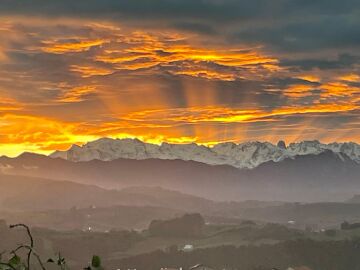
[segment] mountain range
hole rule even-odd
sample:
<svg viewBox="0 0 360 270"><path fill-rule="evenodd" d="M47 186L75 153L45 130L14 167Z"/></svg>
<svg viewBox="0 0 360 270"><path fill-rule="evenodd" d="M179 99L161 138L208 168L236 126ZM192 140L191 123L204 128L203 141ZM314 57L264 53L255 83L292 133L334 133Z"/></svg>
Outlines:
<svg viewBox="0 0 360 270"><path fill-rule="evenodd" d="M60 158L75 162L96 160L109 161L120 159L133 159L138 160L153 159L195 161L211 165L228 165L241 169L245 168L252 169L264 163L271 161L278 162L301 155L316 155L328 151L345 155L355 162L360 163L360 145L352 142L323 144L318 141L305 141L297 143L292 143L286 146L285 142L281 141L276 145L266 142L249 142L238 144L229 142L225 143L220 143L210 147L194 144L173 144L163 143L160 145L151 144L143 142L137 139L118 139L104 138L88 143L82 146L74 145L67 151L56 151L49 156L55 158Z"/></svg>
<svg viewBox="0 0 360 270"><path fill-rule="evenodd" d="M136 186L155 187L159 186L164 188L178 191L215 200L229 200L240 201L247 200L320 201L340 201L360 193L360 164L345 154L327 150L317 154L299 155L276 162L268 161L252 169L239 169L229 165L209 165L201 162L177 160L147 159L140 160L132 159L118 159L106 161L96 160L74 162L60 158L53 158L41 155L25 153L16 158L0 157L0 167L4 175L15 175L69 181L111 189L119 189Z"/></svg>

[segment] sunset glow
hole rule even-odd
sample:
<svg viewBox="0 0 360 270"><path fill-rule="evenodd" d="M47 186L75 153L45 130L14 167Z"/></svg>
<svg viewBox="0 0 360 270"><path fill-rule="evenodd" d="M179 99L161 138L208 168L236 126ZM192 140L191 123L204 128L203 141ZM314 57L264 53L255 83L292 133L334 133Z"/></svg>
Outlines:
<svg viewBox="0 0 360 270"><path fill-rule="evenodd" d="M94 16L92 9L76 17L68 5L58 10L62 14L52 15L52 9L46 16L28 7L14 12L8 3L0 13L0 154L14 156L26 151L45 153L69 148L73 143L82 144L102 137L121 138L138 138L147 142L196 143L208 145L226 141L238 142L258 140L275 142L281 139L294 140L351 141L360 142L360 48L358 42L348 44L314 41L313 47L306 42L313 34L304 32L294 26L291 33L276 33L287 30L286 22L280 19L272 26L264 26L265 16L261 24L256 24L256 15L247 15L242 19L229 21L225 16L220 18L194 17L184 14L176 16L156 15L141 9L144 19L139 22L130 14L108 11L109 17ZM182 15L184 20L193 22L193 28L181 23ZM213 6L214 2L208 4L209 13Z"/></svg>

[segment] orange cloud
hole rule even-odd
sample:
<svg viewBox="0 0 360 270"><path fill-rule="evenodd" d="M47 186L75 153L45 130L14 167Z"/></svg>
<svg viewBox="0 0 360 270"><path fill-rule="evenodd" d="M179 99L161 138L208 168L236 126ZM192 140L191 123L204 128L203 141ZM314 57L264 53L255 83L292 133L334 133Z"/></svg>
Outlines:
<svg viewBox="0 0 360 270"><path fill-rule="evenodd" d="M314 90L314 86L310 85L300 84L295 84L297 85L292 85L292 86L288 88L283 92L285 96L288 96L294 98L299 98L313 95L311 91Z"/></svg>
<svg viewBox="0 0 360 270"><path fill-rule="evenodd" d="M47 41L43 41L44 46L42 48L43 51L50 53L59 54L68 53L81 52L88 51L90 48L102 45L107 42L106 40L96 39L94 40L80 40L73 42L62 42L61 40Z"/></svg>
<svg viewBox="0 0 360 270"><path fill-rule="evenodd" d="M0 95L0 114L1 112L10 111L15 111L23 109L23 105L15 100L11 98L2 96L2 98Z"/></svg>
<svg viewBox="0 0 360 270"><path fill-rule="evenodd" d="M243 72L248 71L252 76L259 75L258 68L262 69L262 73L267 72L272 72L280 70L277 59L263 54L260 51L248 49L244 50L237 50L230 48L209 48L191 45L185 37L181 38L178 37L175 42L167 36L158 36L152 35L142 32L133 32L119 39L115 42L111 42L100 54L96 56L95 60L108 64L112 64L115 69L132 71L142 69L147 69L160 66L174 74L208 78L209 79L224 80L232 80L241 77L237 68L241 68ZM218 65L220 68L211 67L211 65ZM229 68L225 72L223 68ZM197 65L197 69L193 67Z"/></svg>
<svg viewBox="0 0 360 270"><path fill-rule="evenodd" d="M59 149L66 149L73 143L81 144L101 137L126 138L138 138L144 141L155 143L167 142L174 143L186 143L195 142L208 145L223 141L236 141L250 139L245 135L239 133L236 138L218 135L219 127L205 127L209 124L228 125L259 123L264 123L280 125L289 116L301 115L314 117L331 114L351 112L360 108L352 104L317 104L319 105L284 107L268 111L257 108L251 109L241 109L222 107L198 107L171 109L139 111L120 117L118 121L110 122L103 121L95 125L84 122L68 122L37 116L7 114L0 116L1 133L0 138L0 150L2 154L15 155L23 151L32 151L42 153L47 153ZM295 138L295 131L305 130L306 124L301 123L290 127L286 132ZM194 135L185 135L181 125L193 125L195 131ZM269 136L271 126L258 133L259 138ZM279 138L280 134L271 138Z"/></svg>
<svg viewBox="0 0 360 270"><path fill-rule="evenodd" d="M352 74L354 73L350 74L349 74L338 77L337 79L342 81L351 82L360 82L360 76L356 74Z"/></svg>
<svg viewBox="0 0 360 270"><path fill-rule="evenodd" d="M5 54L5 49L1 47L1 44L0 47L0 61L3 61L7 59L6 52Z"/></svg>
<svg viewBox="0 0 360 270"><path fill-rule="evenodd" d="M109 70L111 69L101 68L87 65L82 66L78 65L71 65L70 70L70 71L78 73L84 78L88 78L94 76L103 76L112 74L115 71Z"/></svg>
<svg viewBox="0 0 360 270"><path fill-rule="evenodd" d="M352 86L351 86L347 83L343 82L339 82L335 81L336 82L330 82L322 85L321 88L325 90L323 94L321 95L324 97L336 96L341 97L350 97L355 94L359 94L360 92L360 87Z"/></svg>
<svg viewBox="0 0 360 270"><path fill-rule="evenodd" d="M217 72L217 71L202 70L196 69L198 70L192 70L188 69L190 70L186 70L174 72L174 74L179 75L184 75L202 78L205 78L211 80L217 80L230 81L234 81L236 78L234 74L228 73Z"/></svg>
<svg viewBox="0 0 360 270"><path fill-rule="evenodd" d="M137 138L152 143L160 143L165 141L173 143L195 142L195 138L175 135L172 138L171 133L163 134L147 132L142 129L136 130L132 133L123 132L115 130L106 130L107 122L97 126L90 126L83 123L75 123L63 122L56 120L42 117L10 114L0 116L0 125L1 129L0 140L0 153L3 155L15 156L25 151L29 151L46 154L56 150L67 149L73 144L80 144L97 139L104 136L116 138Z"/></svg>
<svg viewBox="0 0 360 270"><path fill-rule="evenodd" d="M288 116L297 114L320 113L348 112L359 108L358 106L350 104L317 104L319 105L284 107L268 111L257 109L249 109L245 110L239 109L233 109L225 107L201 107L161 110L154 110L137 112L130 114L123 118L132 121L136 121L140 126L142 121L153 121L162 122L162 121L191 123L208 122L234 123L245 122L270 121L274 121L273 117L280 116Z"/></svg>
<svg viewBox="0 0 360 270"><path fill-rule="evenodd" d="M1 135L0 136L0 150L2 150L2 154L7 154L11 155L18 154L23 151L32 151L44 153L49 153L49 146L54 144L58 146L63 145L65 149L74 142L82 142L95 139L96 137L91 135L83 134L77 132L77 129L80 123L67 123L42 117L10 114L0 116Z"/></svg>
<svg viewBox="0 0 360 270"><path fill-rule="evenodd" d="M84 97L88 95L96 92L96 87L94 86L81 86L70 89L70 90L65 92L63 96L59 99L57 100L60 102L70 103L75 102L79 102L84 100Z"/></svg>

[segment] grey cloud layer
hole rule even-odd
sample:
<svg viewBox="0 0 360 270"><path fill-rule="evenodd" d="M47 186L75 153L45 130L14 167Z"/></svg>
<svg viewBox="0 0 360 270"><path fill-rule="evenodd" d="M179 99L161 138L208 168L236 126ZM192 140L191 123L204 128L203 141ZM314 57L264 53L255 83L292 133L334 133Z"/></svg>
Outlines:
<svg viewBox="0 0 360 270"><path fill-rule="evenodd" d="M360 55L360 0L346 0L342 1L334 0L280 0L276 1L260 0L247 1L243 0L155 0L151 1L143 0L102 0L67 0L59 1L37 0L3 0L0 4L0 15L29 15L47 17L61 17L103 19L138 25L176 28L180 30L191 31L213 36L234 44L246 44L264 45L266 49L279 53L288 52L309 52L325 50L335 50L337 54L346 53L353 55ZM305 70L313 60L312 66L320 68L327 67L323 60L311 59L306 59Z"/></svg>
<svg viewBox="0 0 360 270"><path fill-rule="evenodd" d="M174 18L175 15L181 18L206 19L221 19L224 21L255 18L277 18L278 15L286 16L315 15L330 15L347 14L360 7L358 0L346 0L342 1L332 0L280 0L276 1L260 0L244 1L246 0L200 0L196 1L190 0L139 0L135 1L131 0L80 0L76 1L68 0L58 1L36 0L3 0L1 3L1 13L26 14L61 16L67 15L80 16L96 16L101 17L114 15L122 15L130 17L134 17L139 15L151 18Z"/></svg>

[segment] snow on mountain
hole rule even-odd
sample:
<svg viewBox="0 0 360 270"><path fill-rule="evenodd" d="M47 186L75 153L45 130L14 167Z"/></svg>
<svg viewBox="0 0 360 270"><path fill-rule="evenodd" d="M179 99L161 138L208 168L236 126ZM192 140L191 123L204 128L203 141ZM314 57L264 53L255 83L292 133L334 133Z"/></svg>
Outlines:
<svg viewBox="0 0 360 270"><path fill-rule="evenodd" d="M302 141L304 142L290 144L287 149L292 156L297 155L315 154L319 154L327 150L331 150L332 152L337 153L344 154L354 161L360 164L360 145L352 142L342 143L337 143L323 144L318 141Z"/></svg>
<svg viewBox="0 0 360 270"><path fill-rule="evenodd" d="M268 161L279 161L286 157L286 151L270 143L266 142L265 143L259 142L247 142L242 144L226 143L222 143L218 144L211 148L211 150L219 155L225 156L227 160L226 164L239 168L252 168L256 167L261 164Z"/></svg>
<svg viewBox="0 0 360 270"><path fill-rule="evenodd" d="M136 139L117 139L104 138L88 143L82 146L74 145L67 151L57 151L50 155L53 158L60 158L75 162L92 160L97 159L105 161L115 160L120 158L141 160L146 159L167 159L171 160L178 159L188 161L195 161L213 165L230 165L239 168L254 168L265 162L272 161L277 162L300 155L319 154L329 150L335 153L344 154L354 161L360 163L360 145L353 143L339 143L323 144L318 141L305 141L297 143L292 143L286 147L285 143L281 141L276 145L266 142L249 142L238 144L228 142L226 143L220 143L212 147L208 147L195 144L172 144L164 143L160 145L145 143Z"/></svg>
<svg viewBox="0 0 360 270"><path fill-rule="evenodd" d="M332 150L333 152L342 153L346 154L349 158L357 162L358 163L360 163L360 145L357 144L352 142L347 142L349 143L332 143L328 145L327 144L328 149Z"/></svg>

